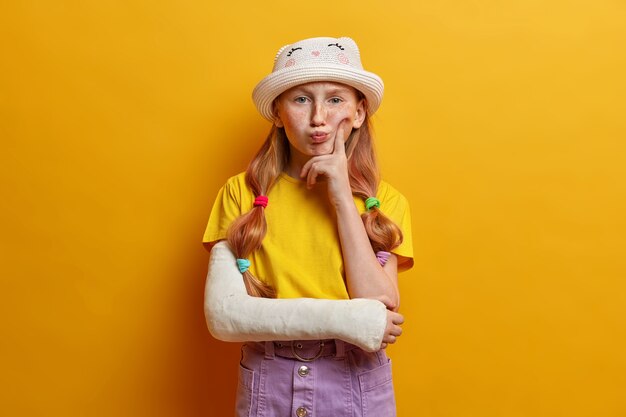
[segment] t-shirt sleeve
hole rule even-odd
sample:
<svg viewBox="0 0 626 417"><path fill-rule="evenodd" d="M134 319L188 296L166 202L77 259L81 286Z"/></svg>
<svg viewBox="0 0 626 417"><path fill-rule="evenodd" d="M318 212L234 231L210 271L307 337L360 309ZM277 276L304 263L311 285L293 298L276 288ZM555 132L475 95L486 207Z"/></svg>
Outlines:
<svg viewBox="0 0 626 417"><path fill-rule="evenodd" d="M214 202L205 232L203 236L203 243L206 249L210 250L214 244L218 241L226 238L228 229L234 220L238 218L241 214L241 202L242 196L240 183L233 177L220 189Z"/></svg>
<svg viewBox="0 0 626 417"><path fill-rule="evenodd" d="M410 269L413 265L413 247L412 240L411 219L409 205L407 200L403 195L388 184L381 182L379 189L381 204L380 210L395 223L399 226L403 234L403 242L397 247L391 251L398 256L398 271L404 271Z"/></svg>

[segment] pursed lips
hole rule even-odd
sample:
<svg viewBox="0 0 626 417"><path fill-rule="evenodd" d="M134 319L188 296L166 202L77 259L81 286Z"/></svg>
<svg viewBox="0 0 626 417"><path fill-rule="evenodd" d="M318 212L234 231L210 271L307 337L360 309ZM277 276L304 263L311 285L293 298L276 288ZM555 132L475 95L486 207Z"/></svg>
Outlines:
<svg viewBox="0 0 626 417"><path fill-rule="evenodd" d="M314 131L310 136L312 139L314 143L321 143L325 141L329 137L329 133L324 132L320 131Z"/></svg>

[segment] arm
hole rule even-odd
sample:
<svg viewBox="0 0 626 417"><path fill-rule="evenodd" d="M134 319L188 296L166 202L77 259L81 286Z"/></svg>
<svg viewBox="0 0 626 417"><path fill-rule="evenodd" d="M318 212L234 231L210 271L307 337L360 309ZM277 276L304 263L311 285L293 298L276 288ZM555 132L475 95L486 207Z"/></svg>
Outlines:
<svg viewBox="0 0 626 417"><path fill-rule="evenodd" d="M389 260L383 268L378 261L373 251L362 220L358 212L351 194L348 197L335 205L337 216L338 229L343 255L346 274L346 280L348 291L351 297L376 298L384 302L392 311L397 311L399 304L399 294L397 276L397 257L392 253Z"/></svg>
<svg viewBox="0 0 626 417"><path fill-rule="evenodd" d="M402 316L396 313L388 312L384 304L376 300L368 299L336 300L308 299L268 299L252 297L247 294L241 274L237 268L235 258L225 242L218 242L212 250L205 290L205 302L204 307L208 328L215 338L226 341L252 341L337 338L356 345L367 351L375 351L389 343L393 343L401 331Z"/></svg>
<svg viewBox="0 0 626 417"><path fill-rule="evenodd" d="M381 300L392 310L397 311L399 304L399 295L397 279L397 257L392 254L390 259L383 269L379 263L373 251L362 220L355 205L350 185L344 139L346 124L342 123L337 130L335 137L334 151L330 154L312 157L302 168L301 176L306 178L308 187L314 186L319 175L327 178L329 198L335 210L337 217L338 229L345 267L347 288L351 298L373 298Z"/></svg>

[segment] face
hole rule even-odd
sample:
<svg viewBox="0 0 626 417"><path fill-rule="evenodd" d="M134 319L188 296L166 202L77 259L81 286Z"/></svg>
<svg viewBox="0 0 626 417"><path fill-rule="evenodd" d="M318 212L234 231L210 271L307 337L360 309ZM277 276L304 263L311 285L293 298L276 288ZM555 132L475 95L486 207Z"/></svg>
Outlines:
<svg viewBox="0 0 626 417"><path fill-rule="evenodd" d="M356 89L343 84L331 82L313 82L294 87L281 94L276 100L276 116L275 125L284 129L290 144L292 158L296 158L306 161L312 156L328 154L333 151L335 135L341 122L345 120L345 135L347 136L353 128L359 128L365 120L365 100L360 99Z"/></svg>

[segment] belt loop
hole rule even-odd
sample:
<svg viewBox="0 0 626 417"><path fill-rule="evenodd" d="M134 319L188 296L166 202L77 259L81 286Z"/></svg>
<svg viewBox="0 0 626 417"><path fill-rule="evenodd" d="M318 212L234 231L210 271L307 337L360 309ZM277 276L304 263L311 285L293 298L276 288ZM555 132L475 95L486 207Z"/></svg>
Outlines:
<svg viewBox="0 0 626 417"><path fill-rule="evenodd" d="M265 344L265 358L268 359L273 360L275 355L274 346L274 342L272 341L266 341Z"/></svg>
<svg viewBox="0 0 626 417"><path fill-rule="evenodd" d="M345 355L345 343L341 340L335 339L334 341L336 350L335 348L336 353L335 354L336 358L340 359L344 357Z"/></svg>

